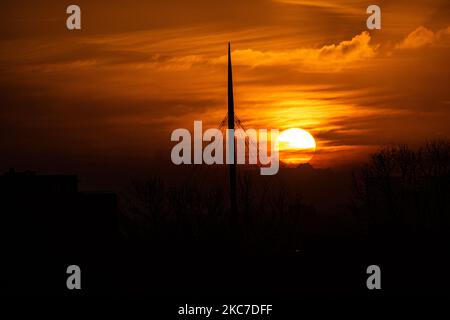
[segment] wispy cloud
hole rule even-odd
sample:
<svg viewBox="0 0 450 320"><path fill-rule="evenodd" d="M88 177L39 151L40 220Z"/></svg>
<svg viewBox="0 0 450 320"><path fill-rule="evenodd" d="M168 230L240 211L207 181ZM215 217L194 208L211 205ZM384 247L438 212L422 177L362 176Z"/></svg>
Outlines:
<svg viewBox="0 0 450 320"><path fill-rule="evenodd" d="M446 28L441 29L435 32L425 27L420 26L411 33L407 35L405 39L396 45L396 49L415 49L432 45L438 44L445 40L450 34L450 26Z"/></svg>
<svg viewBox="0 0 450 320"><path fill-rule="evenodd" d="M352 14L361 14L365 2L360 0L344 0L340 1L318 0L273 0L276 2L287 4L303 6L307 6L316 7L332 11L339 13Z"/></svg>

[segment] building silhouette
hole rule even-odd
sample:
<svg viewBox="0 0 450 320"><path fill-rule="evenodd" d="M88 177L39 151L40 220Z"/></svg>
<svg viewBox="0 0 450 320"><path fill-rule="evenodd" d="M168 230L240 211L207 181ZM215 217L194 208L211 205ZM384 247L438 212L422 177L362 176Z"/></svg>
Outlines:
<svg viewBox="0 0 450 320"><path fill-rule="evenodd" d="M57 249L60 243L71 246L75 249L83 250L98 245L105 245L115 238L117 234L117 196L112 193L87 193L78 191L78 177L74 175L40 175L30 171L19 172L11 169L0 177L0 205L3 224L2 241L2 246L20 246L22 250L26 250L30 247L40 246L44 249Z"/></svg>

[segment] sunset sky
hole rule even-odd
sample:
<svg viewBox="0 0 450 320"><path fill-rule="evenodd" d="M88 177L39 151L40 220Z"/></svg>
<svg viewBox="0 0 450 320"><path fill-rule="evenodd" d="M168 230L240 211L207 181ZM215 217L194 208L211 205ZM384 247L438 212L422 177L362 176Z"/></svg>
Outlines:
<svg viewBox="0 0 450 320"><path fill-rule="evenodd" d="M234 69L236 112L248 127L285 129L295 127L306 129L317 139L317 152L310 163L318 167L328 167L360 161L381 145L403 142L415 144L428 139L450 137L450 4L449 0L368 1L346 0L276 0L224 1L196 0L154 1L79 0L71 2L55 1L13 1L1 4L0 73L1 168L15 167L36 169L59 165L77 172L76 165L116 166L128 161L140 163L158 156L159 152L171 153L170 133L177 128L192 128L194 120L204 120L204 126L216 127L226 114L226 43L231 40ZM66 6L77 3L82 9L82 31L66 30ZM382 9L382 29L370 31L366 27L366 7L377 3Z"/></svg>

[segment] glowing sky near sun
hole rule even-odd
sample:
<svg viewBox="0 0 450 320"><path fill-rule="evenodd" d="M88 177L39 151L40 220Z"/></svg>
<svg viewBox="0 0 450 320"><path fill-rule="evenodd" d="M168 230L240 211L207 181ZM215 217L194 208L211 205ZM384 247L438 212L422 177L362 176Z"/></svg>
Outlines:
<svg viewBox="0 0 450 320"><path fill-rule="evenodd" d="M175 128L187 127L197 119L215 128L226 113L226 45L231 40L234 70L236 113L249 127L286 129L296 127L310 131L317 140L317 150L312 162L315 166L330 166L358 161L380 145L397 142L417 143L427 139L450 136L450 94L448 88L450 65L450 5L448 1L377 1L382 9L382 30L369 32L365 26L367 1L346 0L342 1L261 0L237 1L172 1L77 1L83 12L83 31L69 34L65 28L64 3L45 1L2 5L1 19L0 56L1 126L5 133L1 144L3 165L24 161L30 156L43 161L56 154L61 159L72 157L81 162L98 156L112 162L120 154L136 158L149 156L161 150L170 150L170 132Z"/></svg>

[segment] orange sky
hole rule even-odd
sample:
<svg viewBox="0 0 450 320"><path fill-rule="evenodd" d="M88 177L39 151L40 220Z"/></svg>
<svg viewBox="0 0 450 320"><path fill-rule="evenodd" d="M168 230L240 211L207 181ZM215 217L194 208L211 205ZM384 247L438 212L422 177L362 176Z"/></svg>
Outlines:
<svg viewBox="0 0 450 320"><path fill-rule="evenodd" d="M381 145L400 142L415 143L438 137L450 137L450 92L448 88L450 69L450 3L444 0L377 1L382 10L382 30L367 31L365 10L371 1L284 0L216 1L75 1L82 9L82 31L70 32L65 27L65 4L60 1L21 1L2 5L1 15L0 88L3 104L0 111L2 167L46 162L71 160L79 163L99 158L111 164L125 158L150 159L162 151L170 153L170 131L180 127L192 128L193 120L201 120L215 128L226 113L226 45L231 40L234 69L236 112L249 128L283 128L298 127L311 131L317 141L317 152L312 161L313 165L325 167L358 161Z"/></svg>

